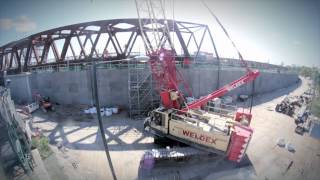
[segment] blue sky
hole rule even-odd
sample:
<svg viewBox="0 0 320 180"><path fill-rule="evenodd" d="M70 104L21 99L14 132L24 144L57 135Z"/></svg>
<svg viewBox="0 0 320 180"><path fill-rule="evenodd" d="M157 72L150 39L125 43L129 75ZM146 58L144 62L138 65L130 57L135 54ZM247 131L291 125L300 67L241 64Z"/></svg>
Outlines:
<svg viewBox="0 0 320 180"><path fill-rule="evenodd" d="M294 64L320 67L320 0L271 0L267 1L259 0L206 0L207 4L220 19L239 48L245 59L249 59L276 64L281 64L282 62L286 65ZM38 32L61 26L89 21L120 18L133 18L137 17L134 0L34 0L2 0L0 6L0 46L12 41L17 40ZM220 55L226 57L237 57L229 42L204 6L198 0L167 0L167 18L173 18L172 12L174 8L174 19L193 22L208 24L216 41Z"/></svg>

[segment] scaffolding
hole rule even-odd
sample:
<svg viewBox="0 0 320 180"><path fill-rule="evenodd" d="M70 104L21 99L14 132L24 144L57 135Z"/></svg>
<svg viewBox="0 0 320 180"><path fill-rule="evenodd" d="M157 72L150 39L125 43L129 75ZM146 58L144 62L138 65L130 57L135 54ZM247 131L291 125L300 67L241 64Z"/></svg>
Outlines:
<svg viewBox="0 0 320 180"><path fill-rule="evenodd" d="M136 60L134 60L129 63L128 68L128 86L129 108L129 114L130 118L135 119L143 118L148 115L148 112L159 106L160 99L158 94L153 87L154 87L154 83L149 65L145 62L143 62Z"/></svg>
<svg viewBox="0 0 320 180"><path fill-rule="evenodd" d="M10 92L7 88L0 87L0 132L1 130L0 137L0 158L1 164L3 164L6 170L12 169L16 165L21 168L28 174L33 170L34 166L33 162L33 158L31 154L31 150L30 137L27 132L25 128L26 127L25 123L21 118L16 112L13 101L12 102Z"/></svg>

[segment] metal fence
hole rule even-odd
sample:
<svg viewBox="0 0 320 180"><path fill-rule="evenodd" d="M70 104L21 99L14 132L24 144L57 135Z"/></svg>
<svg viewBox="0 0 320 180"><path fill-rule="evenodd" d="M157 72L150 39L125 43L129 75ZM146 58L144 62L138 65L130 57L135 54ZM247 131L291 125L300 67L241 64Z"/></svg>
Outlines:
<svg viewBox="0 0 320 180"><path fill-rule="evenodd" d="M85 62L74 63L71 61L67 61L67 63L41 66L30 66L28 71L37 73L46 72L56 72L77 71L81 71L89 69L91 66L92 62L89 61ZM208 68L216 70L220 69L221 70L245 71L245 68L240 65L242 64L235 64L221 63L220 65L214 61L207 61L201 60L203 61L196 61L190 64L186 64L182 61L176 61L177 68ZM102 69L122 69L129 68L129 66L140 66L140 68L146 68L149 66L148 61L144 60L138 60L134 58L129 59L115 60L109 60L111 61L100 59L94 59L95 62L99 64L97 68ZM258 70L261 72L273 73L284 74L296 74L296 72L290 70L282 67L271 67L265 68L257 66L253 66L250 68Z"/></svg>

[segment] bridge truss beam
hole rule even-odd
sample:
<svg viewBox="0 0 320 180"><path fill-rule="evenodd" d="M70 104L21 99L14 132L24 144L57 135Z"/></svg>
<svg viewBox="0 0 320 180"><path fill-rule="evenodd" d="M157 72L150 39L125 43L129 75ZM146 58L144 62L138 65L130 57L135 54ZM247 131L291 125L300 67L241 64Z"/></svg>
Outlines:
<svg viewBox="0 0 320 180"><path fill-rule="evenodd" d="M14 74L28 71L33 67L51 65L69 63L76 63L88 61L92 59L105 60L117 60L129 58L134 56L133 47L137 45L137 40L143 32L147 42L151 33L154 29L152 25L148 19L143 19L145 26L141 32L138 19L114 19L108 20L89 22L65 26L41 32L20 40L12 42L0 47L0 71L6 71L10 74ZM197 54L199 53L203 39L200 40L195 37L194 33L198 31L203 31L203 37L206 33L212 38L206 25L194 23L170 20L166 20L170 33L176 37L176 42L181 49L180 57L191 57L189 45L192 41L195 45ZM160 19L156 23L162 25L166 22ZM167 33L163 33L163 39L168 39ZM126 36L122 36L123 33L130 34ZM160 27L157 31L164 31ZM217 52L213 48L211 52ZM151 48L152 43L148 44Z"/></svg>

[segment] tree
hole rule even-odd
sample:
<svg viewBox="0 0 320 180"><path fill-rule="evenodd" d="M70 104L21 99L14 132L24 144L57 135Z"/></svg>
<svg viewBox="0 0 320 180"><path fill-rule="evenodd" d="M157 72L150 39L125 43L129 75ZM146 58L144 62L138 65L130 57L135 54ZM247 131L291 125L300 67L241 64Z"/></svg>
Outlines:
<svg viewBox="0 0 320 180"><path fill-rule="evenodd" d="M313 73L312 68L307 67L303 66L299 68L301 69L299 71L300 75L301 75L305 77L312 77L312 73L313 75L312 71Z"/></svg>

